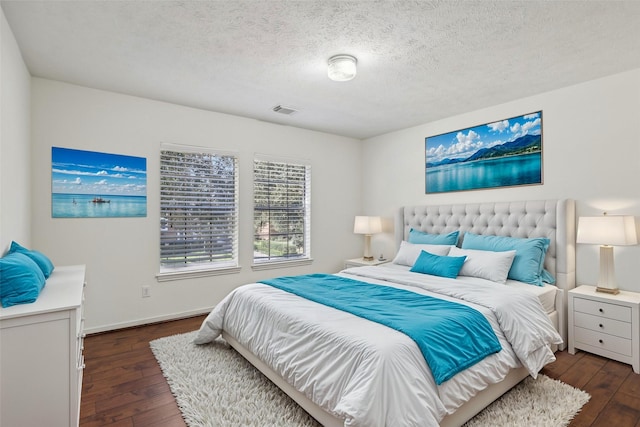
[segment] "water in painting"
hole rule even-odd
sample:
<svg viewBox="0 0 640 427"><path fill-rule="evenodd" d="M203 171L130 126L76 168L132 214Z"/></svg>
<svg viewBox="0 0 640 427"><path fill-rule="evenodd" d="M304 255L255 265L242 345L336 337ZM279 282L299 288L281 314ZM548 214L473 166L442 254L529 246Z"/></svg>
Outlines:
<svg viewBox="0 0 640 427"><path fill-rule="evenodd" d="M541 152L529 154L520 155L453 165L444 165L431 168L427 168L427 192L445 192L518 185L541 182Z"/></svg>
<svg viewBox="0 0 640 427"><path fill-rule="evenodd" d="M140 217L146 217L146 196L121 196L107 195L97 196L81 194L72 194L54 193L52 196L52 213L53 217Z"/></svg>

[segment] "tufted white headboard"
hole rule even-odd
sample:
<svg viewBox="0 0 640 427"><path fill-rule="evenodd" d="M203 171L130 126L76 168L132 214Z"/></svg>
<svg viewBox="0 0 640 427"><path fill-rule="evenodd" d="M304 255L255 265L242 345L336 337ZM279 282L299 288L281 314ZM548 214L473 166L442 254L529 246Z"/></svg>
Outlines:
<svg viewBox="0 0 640 427"><path fill-rule="evenodd" d="M429 233L440 234L460 230L460 244L466 231L481 235L493 235L524 238L537 237L548 237L551 242L545 258L545 267L556 279L556 286L563 290L560 311L560 332L566 339L566 292L575 287L575 201L566 200L551 200L441 205L409 206L400 208L396 214L395 225L395 233L396 247L399 247L402 240L406 240L411 228Z"/></svg>

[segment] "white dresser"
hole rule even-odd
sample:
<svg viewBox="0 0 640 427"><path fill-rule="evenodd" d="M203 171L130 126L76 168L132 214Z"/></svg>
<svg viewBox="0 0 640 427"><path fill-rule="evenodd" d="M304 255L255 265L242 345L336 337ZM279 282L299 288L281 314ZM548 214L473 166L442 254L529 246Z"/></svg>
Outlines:
<svg viewBox="0 0 640 427"><path fill-rule="evenodd" d="M569 291L568 309L569 317L569 353L574 354L576 348L625 363L631 364L635 373L640 373L640 294L632 292L622 291L616 295L595 292L595 287L589 286L580 286Z"/></svg>
<svg viewBox="0 0 640 427"><path fill-rule="evenodd" d="M84 360L83 353L83 308L85 277L85 266L64 266L55 268L36 302L0 309L0 427L65 427L78 425Z"/></svg>

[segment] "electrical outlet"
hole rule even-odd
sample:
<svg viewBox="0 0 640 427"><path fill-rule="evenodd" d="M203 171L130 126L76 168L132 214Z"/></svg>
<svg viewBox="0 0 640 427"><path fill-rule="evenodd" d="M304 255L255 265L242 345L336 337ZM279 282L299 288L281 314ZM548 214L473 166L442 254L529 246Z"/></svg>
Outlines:
<svg viewBox="0 0 640 427"><path fill-rule="evenodd" d="M142 288L142 297L144 298L149 297L151 296L150 287L151 286L147 286L143 285Z"/></svg>

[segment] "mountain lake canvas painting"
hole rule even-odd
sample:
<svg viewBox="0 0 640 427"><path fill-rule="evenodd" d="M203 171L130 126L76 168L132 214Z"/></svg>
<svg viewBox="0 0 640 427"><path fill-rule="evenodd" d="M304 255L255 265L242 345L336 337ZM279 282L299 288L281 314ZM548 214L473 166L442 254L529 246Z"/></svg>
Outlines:
<svg viewBox="0 0 640 427"><path fill-rule="evenodd" d="M52 147L52 218L119 217L147 217L147 200L146 193L147 185L146 158L54 147Z"/></svg>
<svg viewBox="0 0 640 427"><path fill-rule="evenodd" d="M542 110L499 121L425 138L426 164L425 193L436 193L513 186L542 184Z"/></svg>

